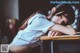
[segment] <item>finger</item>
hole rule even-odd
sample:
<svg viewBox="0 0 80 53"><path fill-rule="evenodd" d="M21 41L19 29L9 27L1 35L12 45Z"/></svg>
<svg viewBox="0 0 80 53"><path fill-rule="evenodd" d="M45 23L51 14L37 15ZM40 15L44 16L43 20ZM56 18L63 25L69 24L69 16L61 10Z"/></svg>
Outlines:
<svg viewBox="0 0 80 53"><path fill-rule="evenodd" d="M56 32L54 36L57 36L58 34L58 32Z"/></svg>
<svg viewBox="0 0 80 53"><path fill-rule="evenodd" d="M67 23L68 20L66 19L65 18L64 14L63 16L62 14L62 18L64 18L64 22Z"/></svg>
<svg viewBox="0 0 80 53"><path fill-rule="evenodd" d="M55 12L56 11L56 7L53 7L51 10L51 12Z"/></svg>
<svg viewBox="0 0 80 53"><path fill-rule="evenodd" d="M55 32L52 32L50 36L54 36L55 34Z"/></svg>
<svg viewBox="0 0 80 53"><path fill-rule="evenodd" d="M49 31L48 36L51 36L52 32L53 31Z"/></svg>
<svg viewBox="0 0 80 53"><path fill-rule="evenodd" d="M68 16L68 14L64 14L64 16Z"/></svg>

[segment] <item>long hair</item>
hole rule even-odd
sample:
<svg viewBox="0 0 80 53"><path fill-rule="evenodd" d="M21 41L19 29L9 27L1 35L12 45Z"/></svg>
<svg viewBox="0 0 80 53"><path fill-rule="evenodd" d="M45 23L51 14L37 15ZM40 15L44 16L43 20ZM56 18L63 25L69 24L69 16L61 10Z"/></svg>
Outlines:
<svg viewBox="0 0 80 53"><path fill-rule="evenodd" d="M53 16L57 13L63 11L65 12L62 13L57 15L60 16L66 14L68 15L66 17L68 21L68 24L72 24L74 22L75 18L74 10L73 9L70 4L60 4L56 6L56 12L55 12L51 15Z"/></svg>

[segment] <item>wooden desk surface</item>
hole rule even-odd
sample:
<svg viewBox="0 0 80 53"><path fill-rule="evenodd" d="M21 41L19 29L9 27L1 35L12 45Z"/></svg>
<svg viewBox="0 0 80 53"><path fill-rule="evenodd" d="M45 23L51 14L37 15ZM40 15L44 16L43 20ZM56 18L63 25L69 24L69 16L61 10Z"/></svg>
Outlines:
<svg viewBox="0 0 80 53"><path fill-rule="evenodd" d="M80 40L80 35L68 35L56 36L46 36L48 35L40 37L40 40Z"/></svg>

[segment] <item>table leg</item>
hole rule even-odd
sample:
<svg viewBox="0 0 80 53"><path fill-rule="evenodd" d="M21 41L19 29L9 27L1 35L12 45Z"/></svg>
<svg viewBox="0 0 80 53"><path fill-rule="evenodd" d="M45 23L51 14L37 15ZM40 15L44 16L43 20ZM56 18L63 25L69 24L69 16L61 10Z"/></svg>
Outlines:
<svg viewBox="0 0 80 53"><path fill-rule="evenodd" d="M53 41L51 41L51 53L55 53L53 51Z"/></svg>
<svg viewBox="0 0 80 53"><path fill-rule="evenodd" d="M41 53L43 53L43 41L41 41L40 50L41 48Z"/></svg>

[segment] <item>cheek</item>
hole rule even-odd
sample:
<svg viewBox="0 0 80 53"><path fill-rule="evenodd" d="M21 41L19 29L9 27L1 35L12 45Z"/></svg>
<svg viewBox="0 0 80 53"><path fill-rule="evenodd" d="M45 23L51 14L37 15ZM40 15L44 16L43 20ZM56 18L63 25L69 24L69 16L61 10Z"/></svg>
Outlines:
<svg viewBox="0 0 80 53"><path fill-rule="evenodd" d="M52 18L51 21L54 22L55 20L55 18Z"/></svg>
<svg viewBox="0 0 80 53"><path fill-rule="evenodd" d="M52 21L57 21L57 19L52 19Z"/></svg>
<svg viewBox="0 0 80 53"><path fill-rule="evenodd" d="M51 21L55 21L54 22L59 20L59 18L58 17L54 17Z"/></svg>
<svg viewBox="0 0 80 53"><path fill-rule="evenodd" d="M50 20L53 22L60 24L61 23L60 19L61 21L61 17L57 16L55 16Z"/></svg>
<svg viewBox="0 0 80 53"><path fill-rule="evenodd" d="M60 24L64 21L61 19L57 22Z"/></svg>

